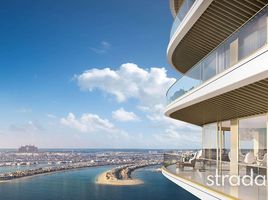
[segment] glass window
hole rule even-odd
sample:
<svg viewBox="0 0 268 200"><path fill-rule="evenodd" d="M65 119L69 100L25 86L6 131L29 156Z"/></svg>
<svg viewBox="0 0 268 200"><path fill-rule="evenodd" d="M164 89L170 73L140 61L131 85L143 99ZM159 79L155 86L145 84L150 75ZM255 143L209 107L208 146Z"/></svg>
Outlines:
<svg viewBox="0 0 268 200"><path fill-rule="evenodd" d="M203 127L203 145L204 157L207 159L211 159L216 160L217 148L217 124L215 123L211 124L205 125Z"/></svg>
<svg viewBox="0 0 268 200"><path fill-rule="evenodd" d="M240 162L242 162L246 164L255 165L261 165L265 163L258 163L258 161L262 160L265 155L267 151L266 136L266 118L263 114L263 116L252 117L239 120L239 144Z"/></svg>
<svg viewBox="0 0 268 200"><path fill-rule="evenodd" d="M221 148L222 155L221 156L222 161L230 161L230 157L231 141L230 123L230 122L231 121L223 121L225 122L221 122L221 130L220 135L221 139L219 143L219 148Z"/></svg>
<svg viewBox="0 0 268 200"><path fill-rule="evenodd" d="M208 56L204 61L203 68L203 81L205 81L216 75L217 64L216 60L217 62L216 56L216 52L214 52Z"/></svg>
<svg viewBox="0 0 268 200"><path fill-rule="evenodd" d="M267 17L268 16L264 15L260 17L255 17L252 21L245 26L245 28L240 31L238 39L239 39L239 60L251 54L255 51L261 47L266 43L267 32L266 23Z"/></svg>

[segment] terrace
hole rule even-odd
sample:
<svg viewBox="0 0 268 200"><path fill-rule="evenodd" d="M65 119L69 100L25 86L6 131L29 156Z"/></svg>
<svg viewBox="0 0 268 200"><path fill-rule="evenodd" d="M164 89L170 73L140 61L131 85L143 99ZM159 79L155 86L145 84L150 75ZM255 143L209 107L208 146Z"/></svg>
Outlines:
<svg viewBox="0 0 268 200"><path fill-rule="evenodd" d="M191 91L199 87L210 80L226 71L228 69L233 67L252 55L267 47L267 17L268 11L267 7L265 7L255 15L236 31L211 52L196 64L169 88L166 95L168 104L178 100Z"/></svg>
<svg viewBox="0 0 268 200"><path fill-rule="evenodd" d="M188 166L188 167L181 168L178 164L181 159L180 154L176 154L165 154L164 159L164 167L162 168L163 174L174 182L178 181L177 184L183 187L184 184L190 186L190 191L195 189L207 193L216 198L225 199L237 199L250 200L254 199L263 200L267 199L267 186L257 186L253 181L253 186L242 185L244 180L245 184L250 184L250 179L246 177L242 182L243 175L248 174L247 170L250 165L240 165L240 171L239 176L240 186L235 186L231 184L236 183L237 179L232 178L230 184L229 178L232 174L230 172L230 162L218 161L211 159L201 159L196 163L194 168ZM263 170L267 171L266 167L256 166L252 165L252 167L256 168L258 173ZM220 177L217 178L219 184L216 184L216 175ZM260 185L262 183L260 179L256 179ZM215 183L211 186L211 180ZM253 176L256 177L256 174Z"/></svg>

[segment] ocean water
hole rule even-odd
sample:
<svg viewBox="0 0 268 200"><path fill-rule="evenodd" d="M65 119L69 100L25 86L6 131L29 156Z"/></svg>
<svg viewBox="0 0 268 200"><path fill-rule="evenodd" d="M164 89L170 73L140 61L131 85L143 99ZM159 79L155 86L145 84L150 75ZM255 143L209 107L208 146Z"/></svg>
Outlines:
<svg viewBox="0 0 268 200"><path fill-rule="evenodd" d="M145 168L134 171L133 177L138 178L144 181L145 184L133 186L119 186L101 185L95 184L96 177L101 173L111 168L112 167L93 167L83 169L46 175L42 175L28 178L19 179L8 182L0 183L0 200L173 200L195 200L197 198L168 180L159 172L155 172L152 168Z"/></svg>

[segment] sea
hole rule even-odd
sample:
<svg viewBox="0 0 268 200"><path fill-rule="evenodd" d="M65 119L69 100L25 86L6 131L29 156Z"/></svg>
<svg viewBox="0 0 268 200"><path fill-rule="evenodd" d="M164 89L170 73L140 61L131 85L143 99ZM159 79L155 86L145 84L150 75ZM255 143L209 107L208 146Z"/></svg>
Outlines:
<svg viewBox="0 0 268 200"><path fill-rule="evenodd" d="M17 179L5 182L0 182L0 200L174 200L194 200L199 199L170 181L162 175L163 174L155 169L158 167L147 167L136 170L132 173L132 177L142 180L145 183L140 185L124 186L100 185L95 183L99 174L113 168L113 166L104 166L100 167L92 167L68 171ZM117 149L72 149L72 151L86 152L97 153L95 152L116 151L144 152L149 150ZM17 168L7 167L0 168L0 173L19 170ZM42 149L39 151L70 151L70 149ZM0 152L11 151L13 149L1 149ZM20 166L21 170L25 167Z"/></svg>
<svg viewBox="0 0 268 200"><path fill-rule="evenodd" d="M70 171L24 178L0 183L0 199L3 200L173 200L193 200L197 199L196 197L176 185L164 177L161 173L156 171L154 167L150 167L139 169L133 172L132 177L141 179L145 184L130 186L122 186L100 185L95 183L97 176L103 172L109 170L112 166L106 167L93 167Z"/></svg>

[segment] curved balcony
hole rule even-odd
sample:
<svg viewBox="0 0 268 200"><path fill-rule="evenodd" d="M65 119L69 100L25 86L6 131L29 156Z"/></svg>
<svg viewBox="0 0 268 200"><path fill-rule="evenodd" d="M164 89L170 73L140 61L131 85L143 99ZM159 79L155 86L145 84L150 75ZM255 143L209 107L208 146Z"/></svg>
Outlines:
<svg viewBox="0 0 268 200"><path fill-rule="evenodd" d="M185 9L179 7L181 12L178 12L179 17L175 19L171 33L171 37L168 45L167 52L168 61L175 69L184 74L189 70L210 52L214 49L227 38L261 10L268 4L268 0L261 0L263 1L255 0L228 1L218 0L195 0L191 7L184 4ZM186 0L180 0L178 1L186 4Z"/></svg>
<svg viewBox="0 0 268 200"><path fill-rule="evenodd" d="M188 12L189 11L196 0L184 0L178 11L178 12L173 23L170 35L170 38L172 38L172 37L181 23L183 19L184 19Z"/></svg>
<svg viewBox="0 0 268 200"><path fill-rule="evenodd" d="M267 7L259 12L254 16L238 30L235 32L211 52L195 65L170 87L166 95L168 104L178 99L188 92L199 86L218 74L226 70L262 48L267 45L267 17L268 11Z"/></svg>
<svg viewBox="0 0 268 200"><path fill-rule="evenodd" d="M255 186L250 187L242 184L235 186L231 184L226 177L229 177L233 175L230 169L232 165L229 161L218 161L214 159L207 159L203 157L196 159L194 167L190 166L186 166L182 167L179 163L188 162L183 160L192 155L187 152L178 152L174 153L164 153L164 165L162 168L162 173L170 180L175 183L189 192L202 199L223 199L227 200L241 199L245 200L258 199L267 199L267 195L266 186ZM244 176L241 174L246 174L246 165L240 165L240 176L236 176L240 179ZM217 179L219 184L211 184L209 177L217 177ZM254 166L259 171L255 173L260 173L261 171L265 171L268 169L266 167L258 166L259 167ZM253 167L252 165L247 167Z"/></svg>

